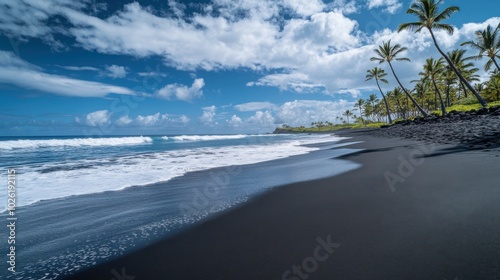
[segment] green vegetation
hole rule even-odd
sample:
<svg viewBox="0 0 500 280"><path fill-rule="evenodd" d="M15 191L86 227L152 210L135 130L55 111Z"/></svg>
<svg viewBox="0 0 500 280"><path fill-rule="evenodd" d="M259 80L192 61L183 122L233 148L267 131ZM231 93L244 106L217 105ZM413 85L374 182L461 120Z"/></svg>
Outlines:
<svg viewBox="0 0 500 280"><path fill-rule="evenodd" d="M445 8L440 12L439 6L443 1L429 0L416 0L406 12L417 17L417 21L400 24L398 32L405 30L417 32L428 31L434 45L440 54L439 58L428 57L419 74L420 78L411 82L415 84L412 89L405 87L400 81L393 68L392 61L410 61L402 55L408 49L398 44L392 44L391 40L384 42L374 50L375 54L371 61L386 63L394 76L398 86L384 93L380 87L380 82L387 83L385 71L376 67L367 71L366 81L375 80L384 101L383 105L379 103L371 104L369 109L365 102L365 110L378 110L373 114L383 117L388 117L391 124L391 118L404 120L431 114L443 115L450 111L467 111L499 104L500 96L500 68L497 60L500 59L500 24L495 28L489 26L484 30L475 31L476 40L465 42L461 46L468 46L479 53L468 55L466 49L456 49L445 53L434 34L435 30L442 30L452 34L454 30L452 26L443 22L453 14L459 11L459 7L453 6ZM477 66L472 61L479 61L483 58L487 58L484 70L489 71L489 80L480 83ZM360 108L358 102L356 108Z"/></svg>
<svg viewBox="0 0 500 280"><path fill-rule="evenodd" d="M456 104L449 107L448 108L449 111L465 112L473 110L478 110L484 107L479 103L474 103L472 104ZM488 104L488 108L491 107L500 105L500 101L494 101L496 102L491 102ZM437 110L436 110L431 113L441 115L441 111Z"/></svg>
<svg viewBox="0 0 500 280"><path fill-rule="evenodd" d="M276 129L275 132L288 133L322 133L331 132L342 129L352 129L373 128L379 128L387 123L380 122L376 123L367 123L366 125L361 123L349 124L345 123L341 124L335 124L327 122L327 123L320 122L310 127L303 127L305 126L297 127L292 127L285 125L281 127Z"/></svg>
<svg viewBox="0 0 500 280"><path fill-rule="evenodd" d="M488 25L485 30L479 30L475 32L476 40L464 42L460 45L469 47L476 53L468 54L466 49L456 49L445 52L440 46L438 40L434 35L435 31L444 31L452 35L455 28L443 22L460 10L457 6L445 7L441 12L439 7L443 0L415 0L406 13L417 17L417 21L401 24L398 28L398 32L405 30L417 32L425 31L429 33L433 43L441 56L437 58L429 57L423 66L418 79L413 81L413 88L405 87L399 79L393 67L393 63L399 61L411 61L403 55L407 48L398 44L394 44L390 41L384 42L374 50L375 54L370 60L388 66L397 83L396 87L386 92L382 90L381 83L388 84L385 70L377 67L367 70L365 81L374 81L382 97L382 101L374 93L366 99L361 99L356 102L351 110L347 110L335 116L336 124L329 122L312 123L310 128L284 126L278 131L299 132L324 132L347 128L354 129L358 128L379 127L386 121L390 124L393 119L400 120L410 120L419 116L438 115L443 115L451 111L469 111L491 106L500 105L500 67L498 61L500 57L500 24L495 28ZM489 78L482 82L478 74L481 65L488 72ZM482 58L487 58L487 62L483 65ZM481 62L478 66L474 62Z"/></svg>

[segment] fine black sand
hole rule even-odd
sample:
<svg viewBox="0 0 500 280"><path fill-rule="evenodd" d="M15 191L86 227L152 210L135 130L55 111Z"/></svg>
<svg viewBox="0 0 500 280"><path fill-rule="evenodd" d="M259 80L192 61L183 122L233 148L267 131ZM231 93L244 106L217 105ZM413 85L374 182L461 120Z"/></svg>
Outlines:
<svg viewBox="0 0 500 280"><path fill-rule="evenodd" d="M365 141L349 147L366 149L342 158L362 164L361 168L335 177L283 186L256 198L242 206L196 226L176 236L110 262L96 266L70 279L229 279L432 279L500 279L500 157L497 151L468 151L449 145L437 145L398 139L373 137L358 133L350 141Z"/></svg>

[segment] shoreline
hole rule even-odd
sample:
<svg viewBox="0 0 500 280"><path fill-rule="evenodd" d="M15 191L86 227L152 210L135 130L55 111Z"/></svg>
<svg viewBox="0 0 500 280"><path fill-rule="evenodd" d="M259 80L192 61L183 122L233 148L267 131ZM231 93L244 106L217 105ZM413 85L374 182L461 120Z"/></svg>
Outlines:
<svg viewBox="0 0 500 280"><path fill-rule="evenodd" d="M219 215L238 207L249 199L278 186L297 181L306 181L316 176L328 177L345 168L350 168L343 159L336 161L338 168L331 169L332 158L352 151L348 149L331 150L326 148L337 145L337 138L326 137L332 141L306 144L305 146L321 149L305 153L252 164L225 166L190 172L162 183L126 188L119 191L109 191L42 201L19 209L23 224L20 232L24 240L24 248L18 257L27 263L17 276L29 279L38 279L45 276L49 279L59 279L84 268L93 266L136 250L164 238L173 236L205 220L214 219ZM12 273L6 279L18 279ZM54 222L65 226L53 226ZM268 176L278 173L282 176ZM287 172L296 176L286 176Z"/></svg>
<svg viewBox="0 0 500 280"><path fill-rule="evenodd" d="M332 177L282 186L252 199L245 204L195 226L180 234L160 241L145 248L79 273L66 279L110 279L116 271L141 279L291 279L306 274L312 279L491 279L500 275L500 210L497 168L500 162L497 152L467 151L448 145L432 144L392 138L379 138L356 133L339 133L338 136L354 137L338 143L364 141L347 147L365 150L341 158L361 164L361 168ZM332 247L324 246L322 262L313 255L318 245L331 243ZM411 165L404 166L405 159Z"/></svg>

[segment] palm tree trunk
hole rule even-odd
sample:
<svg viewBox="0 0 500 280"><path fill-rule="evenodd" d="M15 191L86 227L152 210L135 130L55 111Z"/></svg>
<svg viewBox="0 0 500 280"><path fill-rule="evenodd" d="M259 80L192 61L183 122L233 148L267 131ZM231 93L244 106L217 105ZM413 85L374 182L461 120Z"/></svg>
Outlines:
<svg viewBox="0 0 500 280"><path fill-rule="evenodd" d="M395 73L395 72L391 63L389 61L388 63L393 74L396 80L402 89L405 93L411 100L413 103L418 109L421 112L424 117L427 117L428 115L423 109L413 98L403 86Z"/></svg>
<svg viewBox="0 0 500 280"><path fill-rule="evenodd" d="M441 106L442 116L444 117L446 114L446 109L440 92L438 88L434 78L433 77L432 81L434 85L435 89L435 92L439 97L440 102Z"/></svg>
<svg viewBox="0 0 500 280"><path fill-rule="evenodd" d="M461 81L460 80L460 84L464 92L464 98L467 98L468 97L467 92L467 90L463 82Z"/></svg>
<svg viewBox="0 0 500 280"><path fill-rule="evenodd" d="M366 127L366 124L363 118L362 107L360 106L358 106L360 113L360 117L362 122L365 127Z"/></svg>
<svg viewBox="0 0 500 280"><path fill-rule="evenodd" d="M400 109L401 113L402 116L405 121L407 119L406 114L404 109L401 105L399 98L396 98L397 104Z"/></svg>
<svg viewBox="0 0 500 280"><path fill-rule="evenodd" d="M383 97L383 98L385 105L387 113L388 119L389 124L392 124L392 121L389 108L387 99L386 98L382 91L378 81L378 79L376 79L376 82L380 92Z"/></svg>
<svg viewBox="0 0 500 280"><path fill-rule="evenodd" d="M438 51L445 59L456 74L459 78L467 87L476 97L483 107L487 107L487 103L472 86L459 72L451 61L446 54L442 51L437 43L436 39L431 28L427 28L429 31L434 44Z"/></svg>
<svg viewBox="0 0 500 280"><path fill-rule="evenodd" d="M437 110L438 107L437 102L437 93L435 90L434 95L434 110Z"/></svg>
<svg viewBox="0 0 500 280"><path fill-rule="evenodd" d="M450 99L450 93L451 85L449 84L447 84L446 95L446 102L448 107L451 106Z"/></svg>
<svg viewBox="0 0 500 280"><path fill-rule="evenodd" d="M496 58L492 58L493 62L497 68L500 73L500 67L496 60L494 59Z"/></svg>

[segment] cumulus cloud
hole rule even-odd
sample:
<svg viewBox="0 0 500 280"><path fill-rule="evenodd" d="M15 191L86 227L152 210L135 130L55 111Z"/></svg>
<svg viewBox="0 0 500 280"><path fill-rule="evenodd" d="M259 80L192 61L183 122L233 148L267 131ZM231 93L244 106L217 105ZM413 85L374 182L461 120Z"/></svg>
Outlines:
<svg viewBox="0 0 500 280"><path fill-rule="evenodd" d="M168 85L157 91L157 96L165 99L170 100L175 97L176 99L184 101L191 101L192 99L201 97L203 94L202 88L203 88L205 84L203 78L199 78L194 80L193 84L189 87L185 85L176 84L172 84Z"/></svg>
<svg viewBox="0 0 500 280"><path fill-rule="evenodd" d="M189 117L185 115L181 115L181 116L173 120L176 122L183 123L181 124L186 124L190 122L190 118Z"/></svg>
<svg viewBox="0 0 500 280"><path fill-rule="evenodd" d="M267 110L265 109L271 110L276 108L276 105L270 102L250 102L246 103L240 104L234 106L238 111L245 112L250 111Z"/></svg>
<svg viewBox="0 0 500 280"><path fill-rule="evenodd" d="M107 76L114 78L122 78L126 77L127 73L126 67L122 66L115 65L111 65L106 67L106 71L104 74Z"/></svg>
<svg viewBox="0 0 500 280"><path fill-rule="evenodd" d="M99 110L101 111L97 111L87 114L85 120L86 120L86 124L90 126L102 126L109 123L111 114L108 110Z"/></svg>
<svg viewBox="0 0 500 280"><path fill-rule="evenodd" d="M214 118L216 114L217 107L213 105L212 106L201 108L203 109L203 113L201 117L199 119L200 123L205 124L210 124L214 123Z"/></svg>
<svg viewBox="0 0 500 280"><path fill-rule="evenodd" d="M235 115L233 115L230 120L226 120L226 121L229 125L234 126L236 127L241 125L243 123L241 118Z"/></svg>
<svg viewBox="0 0 500 280"><path fill-rule="evenodd" d="M138 58L160 56L167 65L182 70L220 70L244 68L262 70L274 70L270 74L249 82L248 86L271 86L286 90L306 93L311 92L322 92L328 94L342 93L352 89L362 91L367 88L363 80L367 68L375 66L369 62L374 48L384 40L392 39L410 48L408 55L414 63L401 69L401 77L406 83L421 71L412 65L423 61L430 55L437 56L428 34L424 32L416 34L406 32L398 33L388 29L366 34L357 22L346 15L360 10L380 8L392 13L401 10L401 0L369 0L363 5L360 1L336 0L327 3L317 0L215 0L196 6L194 13L185 13L185 6L179 1L169 0L170 13L160 13L137 2L126 4L114 12L110 11L107 16L98 17L84 12L88 7L88 3L65 0L48 0L27 5L26 1L17 1L13 8L0 10L0 31L21 38L47 38L49 44L58 44L53 35L57 34L74 38L79 46L87 50L108 54L129 55ZM459 43L473 38L474 29L484 28L484 23L469 23L457 27L454 37L441 32L436 33L439 42L447 51L457 47ZM190 100L201 95L201 87L197 91L188 86L175 84L165 87L159 96L171 99ZM57 15L66 19L71 28L62 28L58 26L48 26L44 23ZM494 24L498 17L485 21Z"/></svg>
<svg viewBox="0 0 500 280"><path fill-rule="evenodd" d="M127 115L125 116L123 116L119 118L116 122L117 124L121 126L125 126L130 124L134 121Z"/></svg>
<svg viewBox="0 0 500 280"><path fill-rule="evenodd" d="M257 111L253 116L249 117L247 121L251 124L256 125L259 127L264 128L271 128L276 126L275 123L275 119L271 112L267 111Z"/></svg>
<svg viewBox="0 0 500 280"><path fill-rule="evenodd" d="M157 113L153 115L143 116L141 115L137 116L136 120L138 123L139 124L145 126L152 126L156 124L160 121L161 116L160 113Z"/></svg>
<svg viewBox="0 0 500 280"><path fill-rule="evenodd" d="M369 0L368 3L368 8L370 9L380 7L385 7L385 10L390 13L393 14L400 8L402 7L402 3L398 0Z"/></svg>
<svg viewBox="0 0 500 280"><path fill-rule="evenodd" d="M327 101L305 100L298 100L287 102L281 105L277 113L277 117L284 123L291 125L298 126L302 125L307 126L312 122L323 121L328 121L335 122L337 121L336 117L340 117L345 110L353 108L354 104L353 102L349 102L342 99L338 101Z"/></svg>
<svg viewBox="0 0 500 280"><path fill-rule="evenodd" d="M166 114L157 113L149 115L138 115L134 120L127 115L121 117L116 120L115 123L120 126L139 127L163 127L171 125L176 125L176 126L189 124L190 118L185 115L172 115L165 113Z"/></svg>
<svg viewBox="0 0 500 280"><path fill-rule="evenodd" d="M97 82L81 80L58 75L44 73L42 69L23 60L16 56L12 52L0 51L0 83L12 84L21 87L59 95L85 97L103 97L111 93L131 95L135 94L131 89Z"/></svg>

